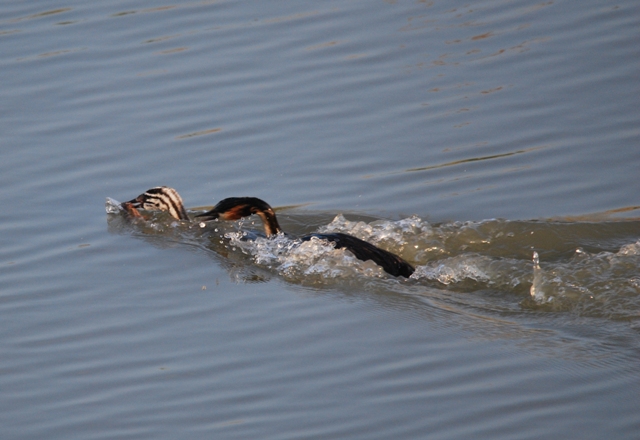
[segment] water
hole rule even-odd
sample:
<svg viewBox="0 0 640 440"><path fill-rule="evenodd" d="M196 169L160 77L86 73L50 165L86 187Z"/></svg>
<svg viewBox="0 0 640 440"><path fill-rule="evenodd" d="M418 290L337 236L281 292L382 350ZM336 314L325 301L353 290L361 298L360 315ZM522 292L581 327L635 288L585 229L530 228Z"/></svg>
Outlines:
<svg viewBox="0 0 640 440"><path fill-rule="evenodd" d="M1 376L0 419L2 438L525 438L636 438L640 428L638 375L640 302L638 200L638 32L640 7L634 3L485 1L475 3L400 1L368 2L101 2L97 4L32 2L0 5L0 53L3 210L0 261ZM193 213L228 196L259 196L276 207L282 227L294 236L319 231L348 232L399 254L417 267L411 279L394 278L320 242L298 243L290 238L241 240L240 231L260 230L258 219L199 227L154 214L149 222L131 223L119 213L104 214L105 197L126 201L156 184L176 187Z"/></svg>

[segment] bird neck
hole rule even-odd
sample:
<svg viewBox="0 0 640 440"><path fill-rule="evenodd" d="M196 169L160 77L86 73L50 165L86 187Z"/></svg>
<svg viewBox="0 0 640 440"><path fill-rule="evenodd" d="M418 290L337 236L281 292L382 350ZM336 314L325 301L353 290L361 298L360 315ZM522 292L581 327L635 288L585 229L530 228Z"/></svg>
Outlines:
<svg viewBox="0 0 640 440"><path fill-rule="evenodd" d="M256 209L255 214L257 214L262 220L266 235L270 236L278 234L281 230L274 211L270 207L264 210Z"/></svg>

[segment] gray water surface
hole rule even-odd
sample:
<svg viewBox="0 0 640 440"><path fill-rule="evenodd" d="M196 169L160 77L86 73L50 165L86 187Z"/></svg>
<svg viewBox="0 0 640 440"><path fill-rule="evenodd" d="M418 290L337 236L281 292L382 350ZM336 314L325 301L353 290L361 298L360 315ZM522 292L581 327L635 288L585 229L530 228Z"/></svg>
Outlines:
<svg viewBox="0 0 640 440"><path fill-rule="evenodd" d="M17 2L0 5L1 156L0 337L0 431L2 439L225 438L635 439L640 431L638 365L640 358L640 258L639 187L640 6L635 2L487 1L475 2L399 1L309 2ZM292 239L242 241L241 231L261 229L258 219L202 227L154 214L145 222L132 222L116 210L105 214L105 197L125 201L158 184L177 188L192 214L228 196L259 196L275 206L283 228L295 236L318 231L348 232L403 256L417 268L411 279L389 277L374 266L317 243L303 248Z"/></svg>

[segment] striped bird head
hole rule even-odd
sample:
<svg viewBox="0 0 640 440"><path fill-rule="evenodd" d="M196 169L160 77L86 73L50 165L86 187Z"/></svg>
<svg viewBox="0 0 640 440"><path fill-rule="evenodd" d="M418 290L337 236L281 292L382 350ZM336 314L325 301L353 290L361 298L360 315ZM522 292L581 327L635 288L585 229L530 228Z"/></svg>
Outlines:
<svg viewBox="0 0 640 440"><path fill-rule="evenodd" d="M167 211L173 218L181 220L190 220L183 205L183 201L177 191L169 187L163 186L161 187L155 187L148 190L134 199L127 202L122 203L123 207L139 208L144 210L153 211Z"/></svg>

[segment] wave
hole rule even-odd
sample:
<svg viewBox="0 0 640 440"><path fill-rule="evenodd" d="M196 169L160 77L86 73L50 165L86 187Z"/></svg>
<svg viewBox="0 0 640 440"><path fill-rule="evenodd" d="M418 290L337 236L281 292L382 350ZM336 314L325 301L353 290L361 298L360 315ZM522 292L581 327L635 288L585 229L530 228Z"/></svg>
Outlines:
<svg viewBox="0 0 640 440"><path fill-rule="evenodd" d="M127 221L115 199L106 199L110 232L128 233L162 247L180 244L196 246L215 255L240 280L262 280L277 275L293 283L322 286L377 283L376 289L415 292L423 286L427 292L435 290L493 298L495 309L543 312L571 312L579 315L625 321L640 319L640 222L632 220L596 222L570 222L550 220L520 221L493 219L476 222L431 223L417 216L393 221L350 213L348 221L342 213L327 222L327 214L294 210L278 213L281 223L295 234L341 232L353 235L397 254L415 265L417 271L408 279L391 277L372 261L362 262L345 249L335 249L332 243L315 238L305 242L283 233L269 239L260 234L261 223L247 219L236 222L216 222L209 224L177 221L162 213L152 213L147 221Z"/></svg>

